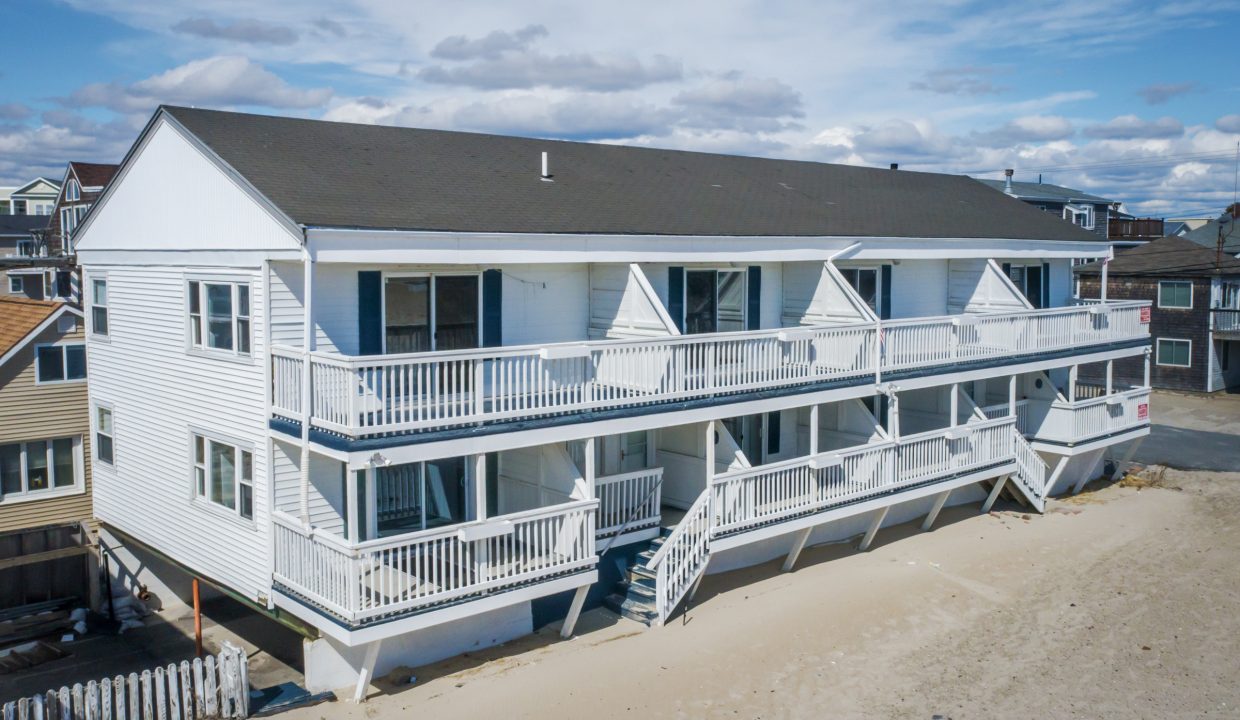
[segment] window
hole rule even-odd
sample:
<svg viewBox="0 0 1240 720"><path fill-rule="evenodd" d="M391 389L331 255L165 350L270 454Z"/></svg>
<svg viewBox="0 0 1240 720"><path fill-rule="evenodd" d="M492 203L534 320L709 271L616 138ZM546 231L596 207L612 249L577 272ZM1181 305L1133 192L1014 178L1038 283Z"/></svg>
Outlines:
<svg viewBox="0 0 1240 720"><path fill-rule="evenodd" d="M65 199L71 201L75 201L80 199L80 188L77 182L71 179L66 186L65 195Z"/></svg>
<svg viewBox="0 0 1240 720"><path fill-rule="evenodd" d="M1162 308L1185 309L1192 309L1192 281L1159 281L1158 306Z"/></svg>
<svg viewBox="0 0 1240 720"><path fill-rule="evenodd" d="M61 235L67 237L72 231L74 227L75 216L72 208L65 207L61 209L60 215Z"/></svg>
<svg viewBox="0 0 1240 720"><path fill-rule="evenodd" d="M194 280L188 282L189 337L192 348L219 350L248 355L250 351L250 289L248 284Z"/></svg>
<svg viewBox="0 0 1240 720"><path fill-rule="evenodd" d="M478 275L402 275L386 275L384 282L384 347L386 353L403 353L476 348L480 339L480 281Z"/></svg>
<svg viewBox="0 0 1240 720"><path fill-rule="evenodd" d="M862 299L876 314L880 314L880 290L881 274L877 268L840 268L840 272Z"/></svg>
<svg viewBox="0 0 1240 720"><path fill-rule="evenodd" d="M80 474L77 459L80 436L0 445L0 498L7 500L15 496L36 495L44 492L80 486Z"/></svg>
<svg viewBox="0 0 1240 720"><path fill-rule="evenodd" d="M1240 309L1240 284L1227 283L1223 283L1220 288L1220 309Z"/></svg>
<svg viewBox="0 0 1240 720"><path fill-rule="evenodd" d="M35 253L34 244L34 240L19 240L16 245L16 255L23 257L33 257Z"/></svg>
<svg viewBox="0 0 1240 720"><path fill-rule="evenodd" d="M36 347L36 376L38 384L83 380L86 376L85 347L82 343L68 345L45 345Z"/></svg>
<svg viewBox="0 0 1240 720"><path fill-rule="evenodd" d="M1006 266L1007 275L1012 282L1025 296L1034 308L1041 308L1043 304L1044 285L1043 268L1041 264L1022 265L1014 263Z"/></svg>
<svg viewBox="0 0 1240 720"><path fill-rule="evenodd" d="M109 407L96 406L95 446L96 458L100 461L110 465L114 465L114 441L113 412Z"/></svg>
<svg viewBox="0 0 1240 720"><path fill-rule="evenodd" d="M192 434L194 486L195 496L235 512L243 518L253 519L253 453L231 443L215 440L199 434Z"/></svg>
<svg viewBox="0 0 1240 720"><path fill-rule="evenodd" d="M108 307L107 284L105 279L93 279L92 284L91 309L92 331L95 335L105 336L109 335L109 318Z"/></svg>
<svg viewBox="0 0 1240 720"><path fill-rule="evenodd" d="M1159 365L1179 367L1191 367L1191 340L1158 338L1157 343L1157 352L1156 363Z"/></svg>
<svg viewBox="0 0 1240 720"><path fill-rule="evenodd" d="M13 294L24 294L24 280L22 276L10 275L8 276L9 286L9 292Z"/></svg>
<svg viewBox="0 0 1240 720"><path fill-rule="evenodd" d="M1063 218L1068 221L1083 228L1092 230L1095 226L1093 208L1087 205L1073 206L1075 205L1065 205L1063 212Z"/></svg>
<svg viewBox="0 0 1240 720"><path fill-rule="evenodd" d="M685 273L684 327L687 334L742 331L746 328L747 298L746 270L690 270Z"/></svg>

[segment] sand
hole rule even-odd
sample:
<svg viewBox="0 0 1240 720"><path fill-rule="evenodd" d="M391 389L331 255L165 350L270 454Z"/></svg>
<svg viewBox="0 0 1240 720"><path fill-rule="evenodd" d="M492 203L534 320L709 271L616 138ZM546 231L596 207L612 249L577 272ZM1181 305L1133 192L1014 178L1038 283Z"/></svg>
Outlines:
<svg viewBox="0 0 1240 720"><path fill-rule="evenodd" d="M933 531L923 534L910 525L884 530L867 554L842 545L807 549L793 573L780 574L777 562L708 578L692 608L663 628L650 630L600 609L584 615L574 639L561 642L553 627L512 644L384 678L364 706L341 702L297 711L293 718L527 718L638 717L819 718L823 717L968 718L1019 717L1239 717L1240 700L1240 473L1166 471L1143 482L1098 486L1075 498L1051 502L1046 516L1028 516L1015 508L980 516L975 506L946 510Z"/></svg>

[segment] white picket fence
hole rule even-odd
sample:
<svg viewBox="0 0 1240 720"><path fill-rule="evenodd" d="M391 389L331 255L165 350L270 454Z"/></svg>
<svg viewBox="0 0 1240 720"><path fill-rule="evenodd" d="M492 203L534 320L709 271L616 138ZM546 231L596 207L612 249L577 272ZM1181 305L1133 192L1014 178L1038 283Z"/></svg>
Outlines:
<svg viewBox="0 0 1240 720"><path fill-rule="evenodd" d="M2 720L199 720L207 718L247 718L249 713L248 659L241 649L226 643L218 656L208 656L137 673L67 686L38 695L4 703L2 712Z"/></svg>

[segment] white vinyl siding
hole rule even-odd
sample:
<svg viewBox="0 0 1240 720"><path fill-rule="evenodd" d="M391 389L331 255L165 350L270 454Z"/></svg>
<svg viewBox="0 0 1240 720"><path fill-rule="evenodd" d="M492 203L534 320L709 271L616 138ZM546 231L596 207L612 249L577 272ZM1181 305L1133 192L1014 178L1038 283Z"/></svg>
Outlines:
<svg viewBox="0 0 1240 720"><path fill-rule="evenodd" d="M108 268L109 311L113 322L109 342L89 342L88 369L92 402L107 402L115 411L116 466L98 466L95 474L94 503L96 517L207 577L228 585L251 599L270 590L267 461L267 425L263 363L185 352L185 279L195 272L183 267L112 267ZM192 456L187 448L191 431L253 449L254 522L221 522L220 513L191 501ZM262 272L256 268L227 270L234 281L248 283L252 291L253 353L261 358L266 352L263 306Z"/></svg>

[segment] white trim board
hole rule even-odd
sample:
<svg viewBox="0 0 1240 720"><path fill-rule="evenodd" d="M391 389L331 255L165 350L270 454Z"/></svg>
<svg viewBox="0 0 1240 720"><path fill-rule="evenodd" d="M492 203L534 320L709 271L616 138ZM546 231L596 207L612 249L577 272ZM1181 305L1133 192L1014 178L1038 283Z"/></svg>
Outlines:
<svg viewBox="0 0 1240 720"><path fill-rule="evenodd" d="M473 616L500 608L595 584L598 580L598 570L592 569L570 575L459 603L442 609L422 612L411 616L351 630L278 589L272 589L272 599L277 606L319 629L323 634L348 646L353 647Z"/></svg>
<svg viewBox="0 0 1240 720"><path fill-rule="evenodd" d="M62 305L11 348L0 357L0 366L7 362L44 331L54 322L58 320L64 313L68 312L84 319L83 312L69 305Z"/></svg>

